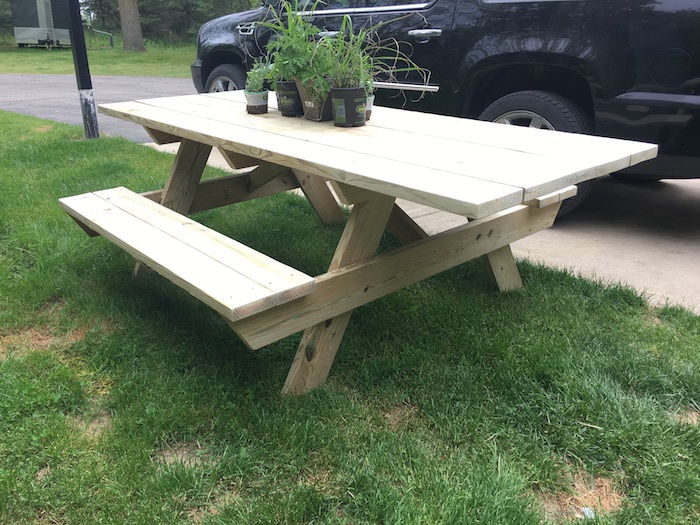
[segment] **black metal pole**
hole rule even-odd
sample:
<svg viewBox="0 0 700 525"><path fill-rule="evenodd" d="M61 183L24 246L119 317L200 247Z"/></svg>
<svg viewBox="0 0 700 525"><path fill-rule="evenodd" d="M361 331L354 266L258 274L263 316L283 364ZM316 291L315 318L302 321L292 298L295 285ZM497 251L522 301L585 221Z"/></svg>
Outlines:
<svg viewBox="0 0 700 525"><path fill-rule="evenodd" d="M80 11L80 5L79 0L67 0L69 10L70 24L70 33L71 45L78 88L80 96L80 101L86 138L90 139L99 137L99 133L96 109L93 94L82 22Z"/></svg>

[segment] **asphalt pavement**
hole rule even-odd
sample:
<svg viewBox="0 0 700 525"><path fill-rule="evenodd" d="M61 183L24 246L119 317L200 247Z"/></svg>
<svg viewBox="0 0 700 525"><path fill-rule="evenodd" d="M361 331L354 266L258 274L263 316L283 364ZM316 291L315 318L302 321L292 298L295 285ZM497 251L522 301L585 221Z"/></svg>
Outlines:
<svg viewBox="0 0 700 525"><path fill-rule="evenodd" d="M9 74L0 76L0 109L76 125L83 126L83 120L76 78L74 75L43 75ZM92 76L93 93L96 105L135 99L195 94L196 90L191 79L185 78L128 77ZM98 115L98 124L100 135L117 136L125 137L135 142L144 143L152 141L149 135L139 126L110 117Z"/></svg>
<svg viewBox="0 0 700 525"><path fill-rule="evenodd" d="M517 258L524 258L561 268L608 283L625 283L644 293L652 304L678 304L700 314L700 278L696 273L700 259L700 179L637 183L621 182L611 177L603 177L597 181L591 193L580 207L570 214L558 219L554 227L514 243L513 250ZM76 125L83 126L76 80L73 75L18 75L0 75L0 109ZM196 93L191 80L149 77L111 77L93 76L93 93L97 104L145 98L191 94ZM139 143L147 143L151 140L141 127L98 114L98 124L101 135L122 136ZM458 223L464 219L423 207L409 206L407 210L426 230L433 232ZM219 156L212 155L211 163L222 164Z"/></svg>

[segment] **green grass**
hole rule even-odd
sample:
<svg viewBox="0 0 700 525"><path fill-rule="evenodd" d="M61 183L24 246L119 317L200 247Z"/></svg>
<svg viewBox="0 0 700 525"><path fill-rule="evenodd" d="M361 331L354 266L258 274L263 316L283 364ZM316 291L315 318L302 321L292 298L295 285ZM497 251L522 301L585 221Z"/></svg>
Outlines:
<svg viewBox="0 0 700 525"><path fill-rule="evenodd" d="M86 39L88 50L88 60L91 74L111 76L149 76L183 78L189 78L190 74L189 66L194 62L196 51L194 43L190 46L170 46L153 42L147 42L147 53L125 52L119 39L115 39L115 47L109 47L109 38L102 36L94 36L87 34ZM71 49L19 48L9 43L5 37L4 42L0 38L0 74L74 74L74 65Z"/></svg>
<svg viewBox="0 0 700 525"><path fill-rule="evenodd" d="M493 289L480 260L467 264L356 310L327 383L304 397L284 397L279 394L300 336L294 336L256 352L249 352L217 314L154 273L131 278L132 260L104 238L88 238L56 204L59 197L122 184L140 192L162 186L173 157L115 138L86 141L81 128L0 112L0 466L0 524L166 523L241 524L529 524L562 522L543 503L572 500L595 508L601 485L613 489L618 498L602 497L614 510L598 512L593 524L697 524L700 519L700 429L694 420L700 396L700 318L680 308L652 308L635 292L623 286L607 286L524 261L520 265L526 288L501 295ZM341 230L321 223L302 197L284 195L198 215L196 219L311 274L324 271Z"/></svg>

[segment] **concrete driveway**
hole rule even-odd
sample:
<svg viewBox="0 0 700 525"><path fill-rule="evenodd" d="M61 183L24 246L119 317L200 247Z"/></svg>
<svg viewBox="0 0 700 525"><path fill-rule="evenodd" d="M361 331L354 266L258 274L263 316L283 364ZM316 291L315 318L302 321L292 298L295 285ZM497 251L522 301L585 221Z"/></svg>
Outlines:
<svg viewBox="0 0 700 525"><path fill-rule="evenodd" d="M696 273L700 259L700 180L667 181L638 184L622 183L611 177L605 177L598 181L584 203L570 214L558 219L553 227L516 242L512 245L515 256L541 262L547 265L572 270L576 273L605 282L623 282L644 293L652 304L679 304L700 315L700 278ZM438 218L455 222L462 219L441 214L426 217L424 228L439 227Z"/></svg>
<svg viewBox="0 0 700 525"><path fill-rule="evenodd" d="M648 183L623 183L606 176L598 181L587 200L573 213L558 220L554 227L517 242L512 247L517 258L527 258L607 282L625 282L646 295L652 304L680 304L700 315L700 278L695 272L700 261L700 180L683 180ZM0 109L83 126L75 77L71 75L0 75ZM142 98L191 94L195 91L190 79L168 79L149 77L105 77L93 76L94 95L97 104ZM101 135L123 136L136 142L146 143L151 139L140 127L112 118L98 115ZM411 206L406 210L428 231L436 231L460 222L462 218L418 206ZM213 155L212 163L222 163Z"/></svg>

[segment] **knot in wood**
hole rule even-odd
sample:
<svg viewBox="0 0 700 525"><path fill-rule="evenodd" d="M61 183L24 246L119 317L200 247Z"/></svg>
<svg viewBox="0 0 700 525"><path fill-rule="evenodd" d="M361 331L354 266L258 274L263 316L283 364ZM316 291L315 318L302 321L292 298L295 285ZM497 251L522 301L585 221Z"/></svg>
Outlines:
<svg viewBox="0 0 700 525"><path fill-rule="evenodd" d="M306 346L305 351L305 356L306 360L310 362L314 357L315 355L316 346L315 343L310 341Z"/></svg>

